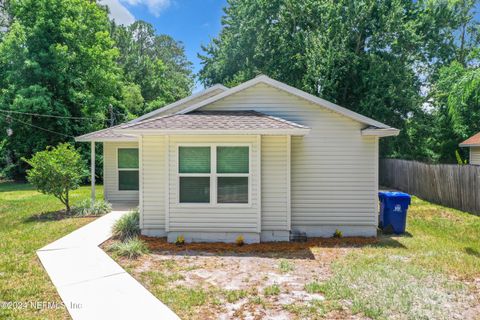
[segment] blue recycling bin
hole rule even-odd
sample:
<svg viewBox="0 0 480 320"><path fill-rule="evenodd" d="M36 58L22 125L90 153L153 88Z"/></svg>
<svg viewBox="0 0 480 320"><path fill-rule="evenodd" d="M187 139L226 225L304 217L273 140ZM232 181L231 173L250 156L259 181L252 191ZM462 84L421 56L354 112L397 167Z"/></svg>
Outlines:
<svg viewBox="0 0 480 320"><path fill-rule="evenodd" d="M379 192L380 207L380 211L379 224L380 228L384 230L388 229L392 229L395 234L400 234L405 232L406 224L406 220L408 208L411 202L411 198L410 195L402 192Z"/></svg>

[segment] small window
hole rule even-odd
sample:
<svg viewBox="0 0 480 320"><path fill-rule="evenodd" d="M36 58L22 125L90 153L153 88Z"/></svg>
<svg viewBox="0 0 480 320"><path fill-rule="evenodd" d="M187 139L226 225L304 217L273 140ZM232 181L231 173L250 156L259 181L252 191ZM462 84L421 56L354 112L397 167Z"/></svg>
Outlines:
<svg viewBox="0 0 480 320"><path fill-rule="evenodd" d="M137 148L118 148L118 186L119 190L125 191L130 190L139 190L139 157Z"/></svg>
<svg viewBox="0 0 480 320"><path fill-rule="evenodd" d="M248 182L249 178L249 147L227 147L219 146L217 149L217 203L248 203L248 192L249 186Z"/></svg>
<svg viewBox="0 0 480 320"><path fill-rule="evenodd" d="M179 147L179 172L180 176L179 181L179 203L210 203L211 149L210 147Z"/></svg>
<svg viewBox="0 0 480 320"><path fill-rule="evenodd" d="M217 197L218 199L218 203L248 203L248 177L218 177L218 193Z"/></svg>

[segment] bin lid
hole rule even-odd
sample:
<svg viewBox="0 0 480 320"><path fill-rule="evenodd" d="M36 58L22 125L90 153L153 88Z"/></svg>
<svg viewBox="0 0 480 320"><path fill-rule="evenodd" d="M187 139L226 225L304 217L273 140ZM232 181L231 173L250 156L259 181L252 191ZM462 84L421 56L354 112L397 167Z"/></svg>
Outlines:
<svg viewBox="0 0 480 320"><path fill-rule="evenodd" d="M382 197L389 198L396 198L411 199L411 197L409 194L401 192L386 191L382 191L378 193L379 197L384 198Z"/></svg>

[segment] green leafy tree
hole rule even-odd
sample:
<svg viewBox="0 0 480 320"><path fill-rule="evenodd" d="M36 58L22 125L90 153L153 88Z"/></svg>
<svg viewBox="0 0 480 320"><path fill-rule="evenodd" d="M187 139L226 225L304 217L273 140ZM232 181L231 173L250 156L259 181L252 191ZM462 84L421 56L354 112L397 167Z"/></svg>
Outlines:
<svg viewBox="0 0 480 320"><path fill-rule="evenodd" d="M474 36L462 36L464 30L474 30L469 21L475 0L458 1L364 0L358 1L338 0L229 0L222 22L223 27L220 35L203 48L204 53L199 55L204 65L198 76L205 85L223 83L232 86L252 78L260 73L264 74L373 118L403 130L399 137L382 140L382 155L419 159L437 159L431 139L436 114L424 107L433 96L429 90L437 79L441 68L457 59L463 59L467 52L478 45Z"/></svg>
<svg viewBox="0 0 480 320"><path fill-rule="evenodd" d="M139 86L141 95L144 103L137 108L126 107L130 112L137 116L180 99L190 94L193 84L193 78L191 70L191 64L186 58L183 45L167 35L157 35L153 25L143 21L136 21L131 26L116 25L112 22L112 33L119 51L118 64L123 70L126 82L133 83ZM141 100L136 91L131 94L136 96L137 103Z"/></svg>
<svg viewBox="0 0 480 320"><path fill-rule="evenodd" d="M82 180L88 173L84 163L79 153L69 143L64 143L54 147L49 147L44 151L37 152L31 159L24 159L32 168L27 170L27 180L34 185L37 190L45 194L53 195L57 198L65 205L67 215L71 210L69 192L79 187Z"/></svg>
<svg viewBox="0 0 480 320"><path fill-rule="evenodd" d="M22 178L26 166L19 160L49 146L68 140L77 135L104 127L109 105L120 107L122 81L121 72L116 63L119 52L110 36L110 22L107 16L107 12L94 1L82 0L10 0L9 5L9 12L14 19L0 44L0 110L0 129L1 152L4 164L9 163L6 174L13 178ZM59 116L52 118L24 115L17 113L7 114L4 110ZM60 117L88 117L93 120L74 120ZM3 128L10 128L9 133Z"/></svg>

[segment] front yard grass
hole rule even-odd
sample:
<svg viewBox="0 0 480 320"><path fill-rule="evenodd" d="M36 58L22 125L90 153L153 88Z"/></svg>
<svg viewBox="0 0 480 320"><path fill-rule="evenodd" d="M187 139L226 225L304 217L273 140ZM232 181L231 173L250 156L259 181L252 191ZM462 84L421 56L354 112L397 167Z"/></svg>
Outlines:
<svg viewBox="0 0 480 320"><path fill-rule="evenodd" d="M480 217L429 203L414 197L408 218L407 233L401 236L381 235L375 240L345 238L341 239L315 239L305 244L294 243L282 244L262 244L238 246L219 244L189 244L179 247L158 239L144 238L152 252L136 260L117 258L121 264L159 298L184 319L209 318L246 318L283 317L303 319L336 318L413 319L478 319L480 311Z"/></svg>
<svg viewBox="0 0 480 320"><path fill-rule="evenodd" d="M93 218L63 218L59 211L63 209L63 205L54 197L41 194L35 191L33 187L27 184L20 184L8 182L0 182L0 319L69 319L68 312L64 309L31 307L30 303L61 303L61 300L36 255L36 250L86 224ZM71 194L72 204L77 203L90 196L90 187L82 187ZM26 303L26 308L12 309L2 304L7 302ZM98 198L102 198L102 187L97 187Z"/></svg>

